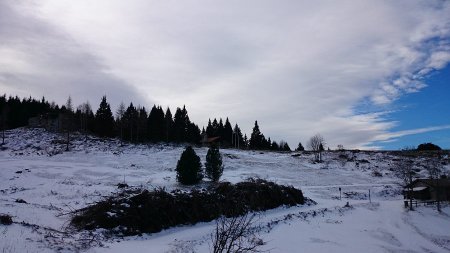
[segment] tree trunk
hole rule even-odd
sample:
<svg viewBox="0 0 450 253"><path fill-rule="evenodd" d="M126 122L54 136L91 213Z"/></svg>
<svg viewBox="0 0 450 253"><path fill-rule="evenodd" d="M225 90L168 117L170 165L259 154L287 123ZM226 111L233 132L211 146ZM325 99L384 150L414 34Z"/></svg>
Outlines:
<svg viewBox="0 0 450 253"><path fill-rule="evenodd" d="M438 212L441 212L440 199L440 191L439 182L439 178L437 178L436 181L436 192L437 208Z"/></svg>
<svg viewBox="0 0 450 253"><path fill-rule="evenodd" d="M66 147L66 151L69 151L70 135L70 133L68 130L67 132L67 138Z"/></svg>

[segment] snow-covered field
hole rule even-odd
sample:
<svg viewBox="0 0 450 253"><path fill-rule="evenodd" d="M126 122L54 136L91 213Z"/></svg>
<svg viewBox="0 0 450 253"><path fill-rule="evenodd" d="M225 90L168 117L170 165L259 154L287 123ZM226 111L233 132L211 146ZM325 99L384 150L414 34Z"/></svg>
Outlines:
<svg viewBox="0 0 450 253"><path fill-rule="evenodd" d="M124 182L131 186L140 186L148 188L163 187L167 189L184 188L176 183L175 166L184 147L167 145L122 145L116 140L104 140L76 135L69 152L63 152L64 146L60 141L63 137L43 130L23 128L7 131L7 143L0 152L0 213L12 215L14 223L9 226L0 225L0 252L155 252L210 252L210 234L216 226L214 222L172 228L156 234L122 238L104 238L100 232L78 232L69 227L70 213L118 191L117 184ZM434 207L419 207L413 212L405 210L400 192L399 181L391 172L393 154L378 152L326 152L324 163L313 164L311 155L291 156L295 153L282 153L228 150L222 152L225 166L223 180L235 183L250 177L257 177L288 185L292 185L303 190L305 196L316 201L317 205L278 208L259 214L255 225L262 227L259 235L266 243L262 249L271 252L450 252L450 208L447 204L440 215ZM207 148L195 148L204 163ZM342 199L339 198L339 186L342 190ZM343 207L348 202L351 207Z"/></svg>

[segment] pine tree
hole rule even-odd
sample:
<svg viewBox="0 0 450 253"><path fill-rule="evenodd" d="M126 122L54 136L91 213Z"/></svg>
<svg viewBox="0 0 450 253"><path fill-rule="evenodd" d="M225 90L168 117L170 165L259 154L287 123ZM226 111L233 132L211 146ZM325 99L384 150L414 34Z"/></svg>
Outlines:
<svg viewBox="0 0 450 253"><path fill-rule="evenodd" d="M158 142L164 140L166 136L164 128L166 123L166 118L165 120L164 112L160 106L158 106L154 105L149 115L148 119L148 123L149 139L154 142Z"/></svg>
<svg viewBox="0 0 450 253"><path fill-rule="evenodd" d="M124 128L124 139L132 142L137 140L136 139L136 132L138 116L138 112L134 106L132 102L126 110L123 116Z"/></svg>
<svg viewBox="0 0 450 253"><path fill-rule="evenodd" d="M298 147L297 146L296 151L304 151L305 150L301 142L299 142Z"/></svg>
<svg viewBox="0 0 450 253"><path fill-rule="evenodd" d="M95 132L98 136L105 137L113 137L114 135L114 118L110 108L110 106L106 99L106 96L103 96L101 102L97 111L95 115Z"/></svg>
<svg viewBox="0 0 450 253"><path fill-rule="evenodd" d="M174 118L174 124L173 128L174 136L174 141L177 142L186 142L187 140L187 136L188 128L191 122L190 121L185 106L183 106L183 109L177 108Z"/></svg>
<svg viewBox="0 0 450 253"><path fill-rule="evenodd" d="M203 174L201 166L200 159L196 154L194 150L190 145L183 152L179 160L178 160L176 169L177 175L177 181L182 184L187 185L191 185L199 183L203 177Z"/></svg>
<svg viewBox="0 0 450 253"><path fill-rule="evenodd" d="M263 143L265 140L265 138L260 131L259 128L257 121L255 121L255 123L249 142L249 148L251 149L258 150L263 148Z"/></svg>
<svg viewBox="0 0 450 253"><path fill-rule="evenodd" d="M173 124L174 124L173 121L172 114L169 107L168 107L165 114L164 131L165 141L168 142L172 140Z"/></svg>
<svg viewBox="0 0 450 253"><path fill-rule="evenodd" d="M136 140L139 142L144 142L148 140L148 134L147 129L148 131L147 124L147 120L148 122L147 115L148 117L145 107L140 107L142 108L138 108L137 128L136 136Z"/></svg>
<svg viewBox="0 0 450 253"><path fill-rule="evenodd" d="M218 182L223 173L222 157L220 153L219 149L216 145L212 145L208 150L206 157L205 167L205 171L206 177L210 179L214 182Z"/></svg>
<svg viewBox="0 0 450 253"><path fill-rule="evenodd" d="M231 125L227 117L225 123L224 128L223 137L221 141L225 146L230 147L232 142L232 140L233 130Z"/></svg>

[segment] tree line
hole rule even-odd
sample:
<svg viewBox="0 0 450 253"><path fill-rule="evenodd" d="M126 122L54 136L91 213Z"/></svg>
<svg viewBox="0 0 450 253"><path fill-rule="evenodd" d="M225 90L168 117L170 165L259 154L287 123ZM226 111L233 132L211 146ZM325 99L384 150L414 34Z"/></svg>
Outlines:
<svg viewBox="0 0 450 253"><path fill-rule="evenodd" d="M65 105L60 106L43 98L39 100L31 97L22 99L15 97L3 95L0 99L0 122L3 130L27 126L30 118L35 117L45 118L45 120L57 121L58 130L66 133L69 141L71 132L76 131L101 137L117 137L124 141L136 143L155 142L167 142L199 144L204 136L211 138L216 138L222 147L233 147L243 149L285 151L291 151L289 145L283 141L278 143L264 136L259 129L257 120L250 137L243 133L237 123L233 128L227 117L224 124L223 118L209 120L207 126L201 130L195 123L190 120L185 106L177 108L173 116L169 107L164 111L161 106L155 105L149 110L142 106L135 106L132 102L127 106L121 102L114 115L105 95L103 96L95 114L89 102L83 103L74 109L71 97L68 98Z"/></svg>

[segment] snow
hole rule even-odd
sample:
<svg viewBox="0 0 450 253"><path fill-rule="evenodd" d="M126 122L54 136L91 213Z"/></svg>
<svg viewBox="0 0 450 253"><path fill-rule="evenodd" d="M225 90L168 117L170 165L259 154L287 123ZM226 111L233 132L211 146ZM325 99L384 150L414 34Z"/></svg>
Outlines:
<svg viewBox="0 0 450 253"><path fill-rule="evenodd" d="M210 252L210 235L215 225L215 221L171 228L155 234L122 238L105 238L100 231L93 232L75 231L68 225L72 211L89 205L119 190L117 185L121 183L153 189L159 187L169 189L191 189L177 184L174 168L184 147L164 144L144 145L120 144L119 140L104 140L78 134L74 136L70 151L64 151L63 136L37 129L21 128L7 131L7 143L0 152L0 212L11 215L15 223L9 226L0 225L0 252L72 252L85 251L90 253L117 252ZM404 208L398 179L393 175L391 163L396 154L385 152L325 152L325 163L312 163L312 155L304 154L295 157L290 153L259 152L222 149L225 172L221 179L235 183L254 176L303 189L305 196L316 201L317 205L306 205L289 208L282 207L259 214L255 225L261 228L259 235L266 243L263 249L275 252L449 252L450 245L450 207L444 204L442 213L438 213L434 206L418 206L414 212ZM194 148L203 161L207 152L207 148ZM16 199L23 199L27 203L17 203ZM423 170L418 175L425 175Z"/></svg>

